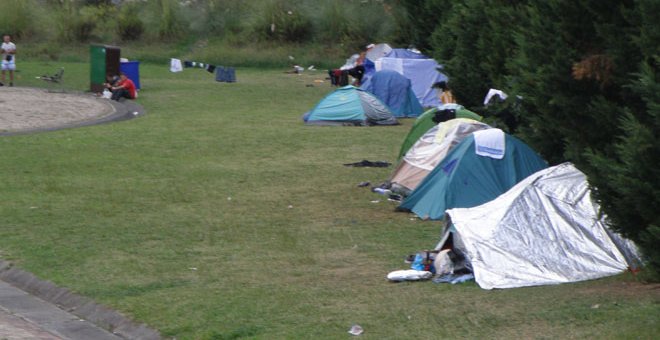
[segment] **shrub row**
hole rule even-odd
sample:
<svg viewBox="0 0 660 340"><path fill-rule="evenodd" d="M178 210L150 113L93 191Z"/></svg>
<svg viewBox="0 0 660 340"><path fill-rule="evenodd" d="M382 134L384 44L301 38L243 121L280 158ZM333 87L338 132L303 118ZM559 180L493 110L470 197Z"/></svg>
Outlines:
<svg viewBox="0 0 660 340"><path fill-rule="evenodd" d="M191 36L199 38L220 38L239 45L257 42L340 44L350 48L358 48L370 42L387 41L394 31L395 22L389 1L379 0L366 1L298 0L262 0L246 2L227 0L149 0L97 1L75 0L62 1L48 0L3 0L3 9L0 13L0 29L24 40L39 41L57 40L62 43L85 43L93 40L110 42L137 41L177 41Z"/></svg>

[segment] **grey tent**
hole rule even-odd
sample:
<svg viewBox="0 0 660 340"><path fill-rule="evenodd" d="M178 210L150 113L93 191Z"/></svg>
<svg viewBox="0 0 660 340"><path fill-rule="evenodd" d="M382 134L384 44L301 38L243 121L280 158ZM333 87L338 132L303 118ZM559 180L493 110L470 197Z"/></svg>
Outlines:
<svg viewBox="0 0 660 340"><path fill-rule="evenodd" d="M618 274L629 268L634 269L639 265L639 259L635 245L610 229L605 217L599 214L599 206L591 197L591 192L585 175L568 162L535 173L492 201L473 208L456 208L447 210L448 222L437 250L450 246L457 254L462 255L472 269L477 283L484 289L503 288L552 284L588 280Z"/></svg>

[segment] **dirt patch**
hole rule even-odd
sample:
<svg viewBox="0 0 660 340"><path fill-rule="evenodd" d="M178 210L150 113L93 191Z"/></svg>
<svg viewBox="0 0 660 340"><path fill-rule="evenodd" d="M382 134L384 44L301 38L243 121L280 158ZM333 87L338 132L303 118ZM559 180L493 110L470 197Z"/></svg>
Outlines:
<svg viewBox="0 0 660 340"><path fill-rule="evenodd" d="M132 103L127 104L114 102L91 94L79 93L66 93L50 92L43 89L15 87L0 87L0 134L4 135L31 132L46 131L72 127L88 125L135 116L142 110L131 107Z"/></svg>
<svg viewBox="0 0 660 340"><path fill-rule="evenodd" d="M656 283L645 283L634 281L612 282L607 282L607 281L602 284L595 284L577 288L576 291L579 291L584 294L592 295L615 296L625 297L630 299L641 298L652 298L653 300L660 301L660 284Z"/></svg>

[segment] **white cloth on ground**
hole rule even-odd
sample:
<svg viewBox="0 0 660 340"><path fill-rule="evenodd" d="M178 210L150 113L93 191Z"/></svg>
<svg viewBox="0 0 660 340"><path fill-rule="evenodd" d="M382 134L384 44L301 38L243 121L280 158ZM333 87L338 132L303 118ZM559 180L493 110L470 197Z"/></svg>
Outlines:
<svg viewBox="0 0 660 340"><path fill-rule="evenodd" d="M418 280L429 279L432 277L432 273L429 271L424 271L414 270L399 270L391 272L387 275L387 279L391 281L414 281Z"/></svg>

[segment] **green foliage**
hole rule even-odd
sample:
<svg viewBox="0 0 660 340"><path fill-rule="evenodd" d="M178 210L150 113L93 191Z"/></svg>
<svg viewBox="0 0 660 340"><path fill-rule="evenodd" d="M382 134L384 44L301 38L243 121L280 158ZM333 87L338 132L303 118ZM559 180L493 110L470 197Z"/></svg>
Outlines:
<svg viewBox="0 0 660 340"><path fill-rule="evenodd" d="M309 11L315 25L315 41L326 44L340 44L354 51L363 50L368 43L388 42L393 35L395 20L392 8L386 3L370 1L359 2L351 1L324 1Z"/></svg>
<svg viewBox="0 0 660 340"><path fill-rule="evenodd" d="M433 48L433 54L439 62L444 65L444 72L449 76L450 80L449 84L459 103L477 110L482 104L482 99L490 88L508 89L510 87L506 78L508 61L515 51L515 31L517 27L510 24L512 22L524 23L524 18L521 14L522 6L513 4L506 6L494 6L491 1L481 0L470 0L450 6L439 1L433 2L437 7L450 7L451 11L445 13L433 32L430 41Z"/></svg>
<svg viewBox="0 0 660 340"><path fill-rule="evenodd" d="M252 29L255 35L259 40L266 41L291 42L296 43L306 41L310 39L312 32L312 23L308 16L302 11L299 3L285 0L274 0L265 4L262 8L254 22Z"/></svg>
<svg viewBox="0 0 660 340"><path fill-rule="evenodd" d="M606 213L611 216L618 229L642 245L653 269L659 261L655 248L658 222L654 215L660 206L657 186L658 174L652 166L660 163L656 158L649 159L649 154L658 155L657 142L652 135L658 128L655 110L659 99L648 94L658 92L655 83L660 42L660 32L656 23L660 20L660 4L656 1L606 1L596 0L575 2L535 0L505 1L469 0L457 3L439 0L400 1L407 13L398 17L403 32L433 48L433 56L443 65L454 93L460 103L486 116L489 122L502 127L505 119L513 119L518 133L552 164L571 161L587 174ZM481 100L490 87L501 89L511 96L505 103L482 108ZM641 65L647 68L644 76L637 79ZM432 7L436 9L431 16L425 10Z"/></svg>
<svg viewBox="0 0 660 340"><path fill-rule="evenodd" d="M590 126L596 123L596 117L602 118L603 112L596 114L591 110L589 101L597 95L597 86L590 82L580 82L572 78L571 71L574 62L580 59L583 53L576 48L584 43L584 35L594 35L594 27L592 21L582 19L586 9L583 2L577 3L570 3L558 1L539 2L528 9L529 22L525 30L518 35L519 53L513 61L513 75L517 80L514 91L524 97L525 109L523 135L530 142L553 164L570 159L580 166L584 165L581 154L590 136L581 130L574 130L579 126ZM609 131L596 131L605 134Z"/></svg>
<svg viewBox="0 0 660 340"><path fill-rule="evenodd" d="M198 40L196 45L208 40L222 40L222 45L243 48L256 42L264 48L283 44L317 46L324 49L344 48L343 57L363 48L368 43L390 40L395 31L394 16L397 12L396 6L387 1L273 0L262 0L250 2L223 0L200 0L182 1L174 0L112 1L67 1L43 0L44 5L30 12L33 19L29 29L34 32L32 42L54 39L67 43L86 43L93 40L113 44L132 41L154 44L187 44L191 40ZM55 34L51 33L53 26L57 27ZM17 1L21 5L28 2Z"/></svg>
<svg viewBox="0 0 660 340"><path fill-rule="evenodd" d="M176 0L157 0L157 12L156 16L158 19L158 38L166 40L173 40L184 35L184 25L181 18L181 13L179 7L179 2Z"/></svg>
<svg viewBox="0 0 660 340"><path fill-rule="evenodd" d="M14 39L28 38L35 33L35 19L32 10L35 6L34 0L3 0L0 11L0 34L8 34L12 35Z"/></svg>
<svg viewBox="0 0 660 340"><path fill-rule="evenodd" d="M85 43L94 39L105 40L109 40L113 38L113 34L115 30L115 19L116 11L114 6L81 6L74 2L66 2L64 6L60 8L55 7L54 14L57 18L58 36L59 40L65 42L74 42Z"/></svg>
<svg viewBox="0 0 660 340"><path fill-rule="evenodd" d="M660 274L660 251L657 246L660 242L660 216L656 213L660 207L660 147L660 138L657 133L660 129L660 84L658 80L660 64L656 61L654 65L644 64L638 78L631 86L632 91L639 94L645 106L643 110L634 113L628 110L619 122L623 133L614 145L614 155L593 150L588 153L590 163L594 169L591 181L598 189L596 193L605 210L621 232L636 240L646 255L650 266Z"/></svg>
<svg viewBox="0 0 660 340"><path fill-rule="evenodd" d="M144 24L140 18L139 12L136 4L129 3L122 6L117 19L117 33L120 38L125 41L131 41L140 39L145 29Z"/></svg>
<svg viewBox="0 0 660 340"><path fill-rule="evenodd" d="M443 32L446 27L445 23L447 19L453 12L453 6L456 1L446 0L428 0L424 1L414 0L401 0L396 3L400 6L392 11L397 24L398 32L394 38L397 43L406 46L411 44L423 51L430 51L434 49L434 45L430 37L437 31ZM443 35L442 39L449 39L448 35ZM437 44L438 38L435 39Z"/></svg>
<svg viewBox="0 0 660 340"><path fill-rule="evenodd" d="M351 41L351 22L348 18L351 12L340 2L326 1L322 3L320 14L315 20L317 22L318 38L320 41L327 42L343 43Z"/></svg>
<svg viewBox="0 0 660 340"><path fill-rule="evenodd" d="M85 15L81 12L79 16L74 19L67 21L63 23L63 36L67 40L73 40L79 42L87 42L92 38L92 33L96 27L96 19L91 15Z"/></svg>
<svg viewBox="0 0 660 340"><path fill-rule="evenodd" d="M475 107L487 91L492 86L490 77L483 68L485 62L484 58L490 51L478 48L480 43L486 38L484 33L487 29L488 17L484 11L475 9L483 7L483 0L473 0L458 4L455 4L451 15L446 15L446 21L437 28L433 35L433 41L434 51L438 51L438 55L451 56L446 59L438 59L439 63L444 65L443 71L450 78L449 85L458 102L467 107ZM453 45L444 43L446 39L461 42Z"/></svg>
<svg viewBox="0 0 660 340"><path fill-rule="evenodd" d="M213 37L234 38L245 34L244 32L249 27L246 23L252 10L247 2L227 0L205 0L193 6L188 6L187 16L191 24L191 30L200 36L205 37Z"/></svg>
<svg viewBox="0 0 660 340"><path fill-rule="evenodd" d="M656 169L660 161L660 143L655 135L660 127L658 117L658 56L641 53L659 44L658 35L653 33L640 36L640 32L654 32L658 21L644 20L658 14L645 14L648 9L636 5L644 3L622 3L618 1L598 1L570 2L555 1L551 2L536 2L529 8L530 24L519 36L520 53L515 60L516 89L525 99L525 138L553 163L571 160L587 174L604 211L613 221L617 229L638 243L646 255L651 270L659 271L657 226L660 224L656 214L660 206L660 172ZM589 13L589 20L584 20L584 13Z"/></svg>
<svg viewBox="0 0 660 340"><path fill-rule="evenodd" d="M46 42L32 45L28 45L24 46L26 50L26 56L34 58L37 57L44 57L49 60L58 60L61 55L61 45L56 42Z"/></svg>

